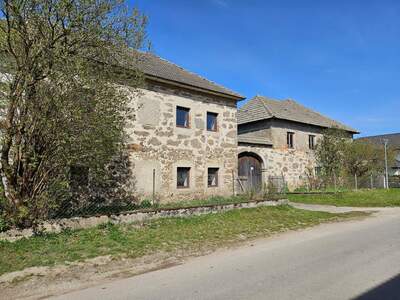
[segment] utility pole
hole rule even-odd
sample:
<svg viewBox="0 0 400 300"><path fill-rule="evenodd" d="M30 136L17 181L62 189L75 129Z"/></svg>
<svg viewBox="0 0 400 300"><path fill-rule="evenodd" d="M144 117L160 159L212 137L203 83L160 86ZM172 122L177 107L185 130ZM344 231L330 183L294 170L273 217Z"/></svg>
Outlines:
<svg viewBox="0 0 400 300"><path fill-rule="evenodd" d="M155 204L155 175L156 171L157 170L153 169L153 180L152 184L153 182L152 191L152 197L153 207Z"/></svg>
<svg viewBox="0 0 400 300"><path fill-rule="evenodd" d="M384 144L385 158L385 177L386 185L386 189L389 189L389 182L388 169L387 152L388 139L383 139Z"/></svg>

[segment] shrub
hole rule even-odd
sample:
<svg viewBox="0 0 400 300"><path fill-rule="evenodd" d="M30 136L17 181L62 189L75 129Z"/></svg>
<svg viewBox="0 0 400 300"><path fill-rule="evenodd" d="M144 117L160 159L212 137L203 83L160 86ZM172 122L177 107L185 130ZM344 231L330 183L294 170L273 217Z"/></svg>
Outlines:
<svg viewBox="0 0 400 300"><path fill-rule="evenodd" d="M151 201L147 199L145 199L140 203L139 207L142 208L151 208L153 206Z"/></svg>
<svg viewBox="0 0 400 300"><path fill-rule="evenodd" d="M0 218L0 232L1 232L5 231L9 229L9 227L6 221L5 220L1 215Z"/></svg>

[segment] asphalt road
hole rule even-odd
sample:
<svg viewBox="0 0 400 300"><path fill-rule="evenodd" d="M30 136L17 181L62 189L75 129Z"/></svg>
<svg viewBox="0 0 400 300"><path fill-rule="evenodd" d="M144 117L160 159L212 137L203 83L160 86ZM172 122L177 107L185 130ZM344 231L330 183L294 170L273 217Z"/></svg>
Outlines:
<svg viewBox="0 0 400 300"><path fill-rule="evenodd" d="M323 225L303 231L286 233L274 238L260 240L236 249L224 250L202 257L190 259L185 264L125 279L60 296L56 299L211 299L384 299L400 299L400 209L389 209L381 212L376 216L365 220Z"/></svg>

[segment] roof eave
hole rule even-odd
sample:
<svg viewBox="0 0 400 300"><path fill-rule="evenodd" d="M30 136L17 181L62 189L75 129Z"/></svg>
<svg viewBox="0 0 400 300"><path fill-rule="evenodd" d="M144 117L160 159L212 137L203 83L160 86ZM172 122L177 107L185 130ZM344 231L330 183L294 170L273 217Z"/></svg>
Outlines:
<svg viewBox="0 0 400 300"><path fill-rule="evenodd" d="M272 148L273 144L271 143L266 143L258 142L242 141L238 141L238 144L239 146L244 144L247 145L256 145L271 146Z"/></svg>
<svg viewBox="0 0 400 300"><path fill-rule="evenodd" d="M147 79L176 86L196 91L205 93L222 97L231 99L232 100L236 102L240 101L245 99L246 97L243 96L238 94L232 94L224 93L203 88L184 83L152 75L148 74L145 73L144 75L146 79Z"/></svg>
<svg viewBox="0 0 400 300"><path fill-rule="evenodd" d="M274 119L288 121L302 124L314 126L322 128L334 128L332 127L318 125L310 123L301 122L293 120L282 118L281 118L274 116L269 116L271 117L261 118L257 120L254 120L246 122L238 122L238 125L241 125L266 120ZM347 132L355 134L360 134L360 132L354 129L352 129L338 128Z"/></svg>

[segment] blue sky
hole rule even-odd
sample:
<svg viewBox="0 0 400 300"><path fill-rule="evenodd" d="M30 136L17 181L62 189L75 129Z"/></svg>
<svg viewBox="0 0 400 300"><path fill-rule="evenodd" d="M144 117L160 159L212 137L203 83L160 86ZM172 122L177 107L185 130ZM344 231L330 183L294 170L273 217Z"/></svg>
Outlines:
<svg viewBox="0 0 400 300"><path fill-rule="evenodd" d="M280 99L292 98L309 107L360 130L365 135L400 132L400 1L388 1L350 0L346 1L302 0L291 1L215 0L140 0L130 2L149 17L148 31L154 53L192 71L242 94L249 98L258 94Z"/></svg>

